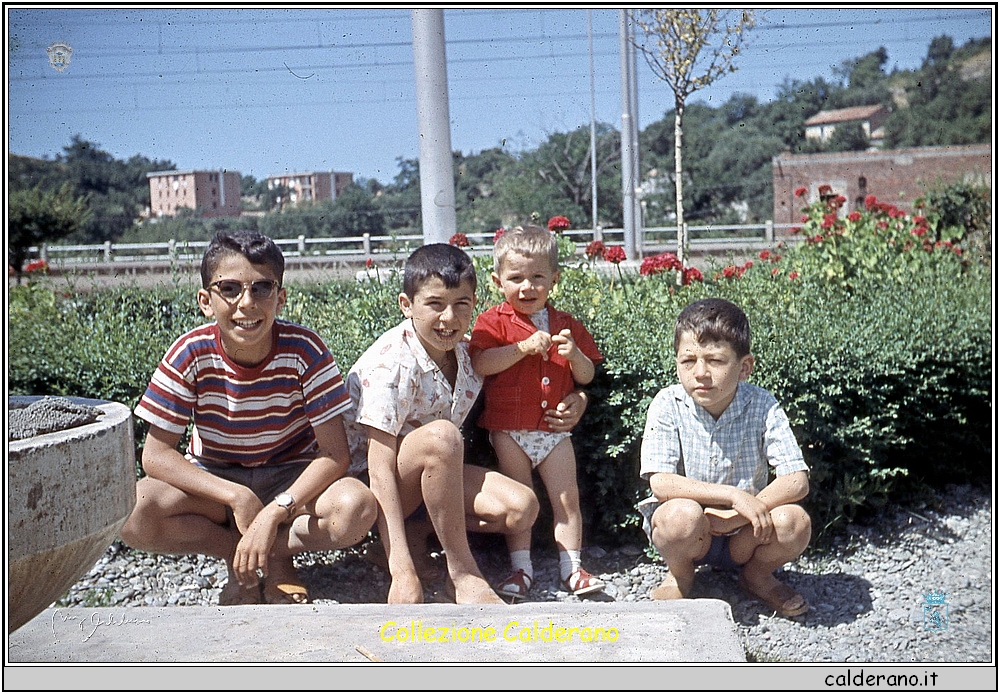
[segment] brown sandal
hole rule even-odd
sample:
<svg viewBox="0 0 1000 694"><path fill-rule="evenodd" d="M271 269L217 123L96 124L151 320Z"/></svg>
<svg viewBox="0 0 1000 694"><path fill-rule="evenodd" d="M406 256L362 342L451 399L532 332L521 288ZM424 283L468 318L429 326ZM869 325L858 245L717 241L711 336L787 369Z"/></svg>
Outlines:
<svg viewBox="0 0 1000 694"><path fill-rule="evenodd" d="M810 606L804 597L787 584L780 583L765 594L761 595L752 590L741 575L738 581L740 589L764 603L782 617L789 618L802 615L809 610Z"/></svg>

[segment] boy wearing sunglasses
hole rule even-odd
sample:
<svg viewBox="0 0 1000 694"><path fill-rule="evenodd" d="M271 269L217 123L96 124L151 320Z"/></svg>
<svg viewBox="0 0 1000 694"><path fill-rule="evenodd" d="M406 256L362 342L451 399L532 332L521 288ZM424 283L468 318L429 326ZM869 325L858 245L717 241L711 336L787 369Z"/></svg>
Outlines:
<svg viewBox="0 0 1000 694"><path fill-rule="evenodd" d="M338 366L320 337L312 330L276 318L285 302L283 255L271 239L252 231L218 232L207 249L201 264L202 286L196 299L203 314L214 321L183 334L167 351L134 413L150 425L141 460L146 475L137 482L137 505L120 533L124 542L138 550L171 554L205 554L225 559L230 577L219 597L219 604L304 603L310 599L293 566L295 553L346 548L361 541L377 519L376 498L362 482L345 474L351 460L342 416L351 402ZM190 422L193 426L186 455L177 448Z"/></svg>

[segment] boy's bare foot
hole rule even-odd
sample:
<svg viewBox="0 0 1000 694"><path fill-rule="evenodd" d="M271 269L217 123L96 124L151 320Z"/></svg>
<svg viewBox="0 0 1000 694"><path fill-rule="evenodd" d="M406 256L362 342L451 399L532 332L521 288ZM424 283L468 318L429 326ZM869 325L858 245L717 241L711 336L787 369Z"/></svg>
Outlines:
<svg viewBox="0 0 1000 694"><path fill-rule="evenodd" d="M460 577L454 581L450 578L446 579L446 588L449 592L453 589L456 604L507 604L494 591L484 578L470 574Z"/></svg>
<svg viewBox="0 0 1000 694"><path fill-rule="evenodd" d="M387 604L418 604L423 602L423 589L419 577L415 575L410 576L406 575L396 578L392 578L387 598Z"/></svg>
<svg viewBox="0 0 1000 694"><path fill-rule="evenodd" d="M681 599L686 597L679 586L677 581L673 575L668 570L666 577L657 588L652 589L649 597L653 600L668 600Z"/></svg>
<svg viewBox="0 0 1000 694"><path fill-rule="evenodd" d="M260 583L250 587L243 587L239 582L232 578L230 578L219 594L218 603L221 606L246 605L261 604L263 601Z"/></svg>

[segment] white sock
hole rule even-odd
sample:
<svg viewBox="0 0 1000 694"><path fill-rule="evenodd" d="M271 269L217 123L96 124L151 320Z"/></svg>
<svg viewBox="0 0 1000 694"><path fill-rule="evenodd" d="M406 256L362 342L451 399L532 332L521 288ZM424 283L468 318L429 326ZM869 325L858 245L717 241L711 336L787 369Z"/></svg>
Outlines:
<svg viewBox="0 0 1000 694"><path fill-rule="evenodd" d="M568 579L571 574L581 567L581 550L559 550L560 572L564 580Z"/></svg>
<svg viewBox="0 0 1000 694"><path fill-rule="evenodd" d="M529 579L533 580L533 568L530 550L518 550L510 552L512 567L514 571L523 570Z"/></svg>

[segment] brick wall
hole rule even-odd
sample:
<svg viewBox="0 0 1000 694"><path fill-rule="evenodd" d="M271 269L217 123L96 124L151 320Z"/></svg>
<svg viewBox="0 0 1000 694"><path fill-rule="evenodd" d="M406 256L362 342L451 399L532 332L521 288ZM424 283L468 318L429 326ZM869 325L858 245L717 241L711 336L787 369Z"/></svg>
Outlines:
<svg viewBox="0 0 1000 694"><path fill-rule="evenodd" d="M773 219L776 224L798 224L801 218L801 208L818 199L818 189L822 184L831 186L835 194L844 195L849 202L840 210L844 214L862 207L866 195L874 195L880 200L910 211L913 201L929 189L957 182L962 182L991 185L992 149L990 145L973 145L800 155L783 154L773 159ZM804 198L796 198L793 191L804 186L809 192Z"/></svg>

